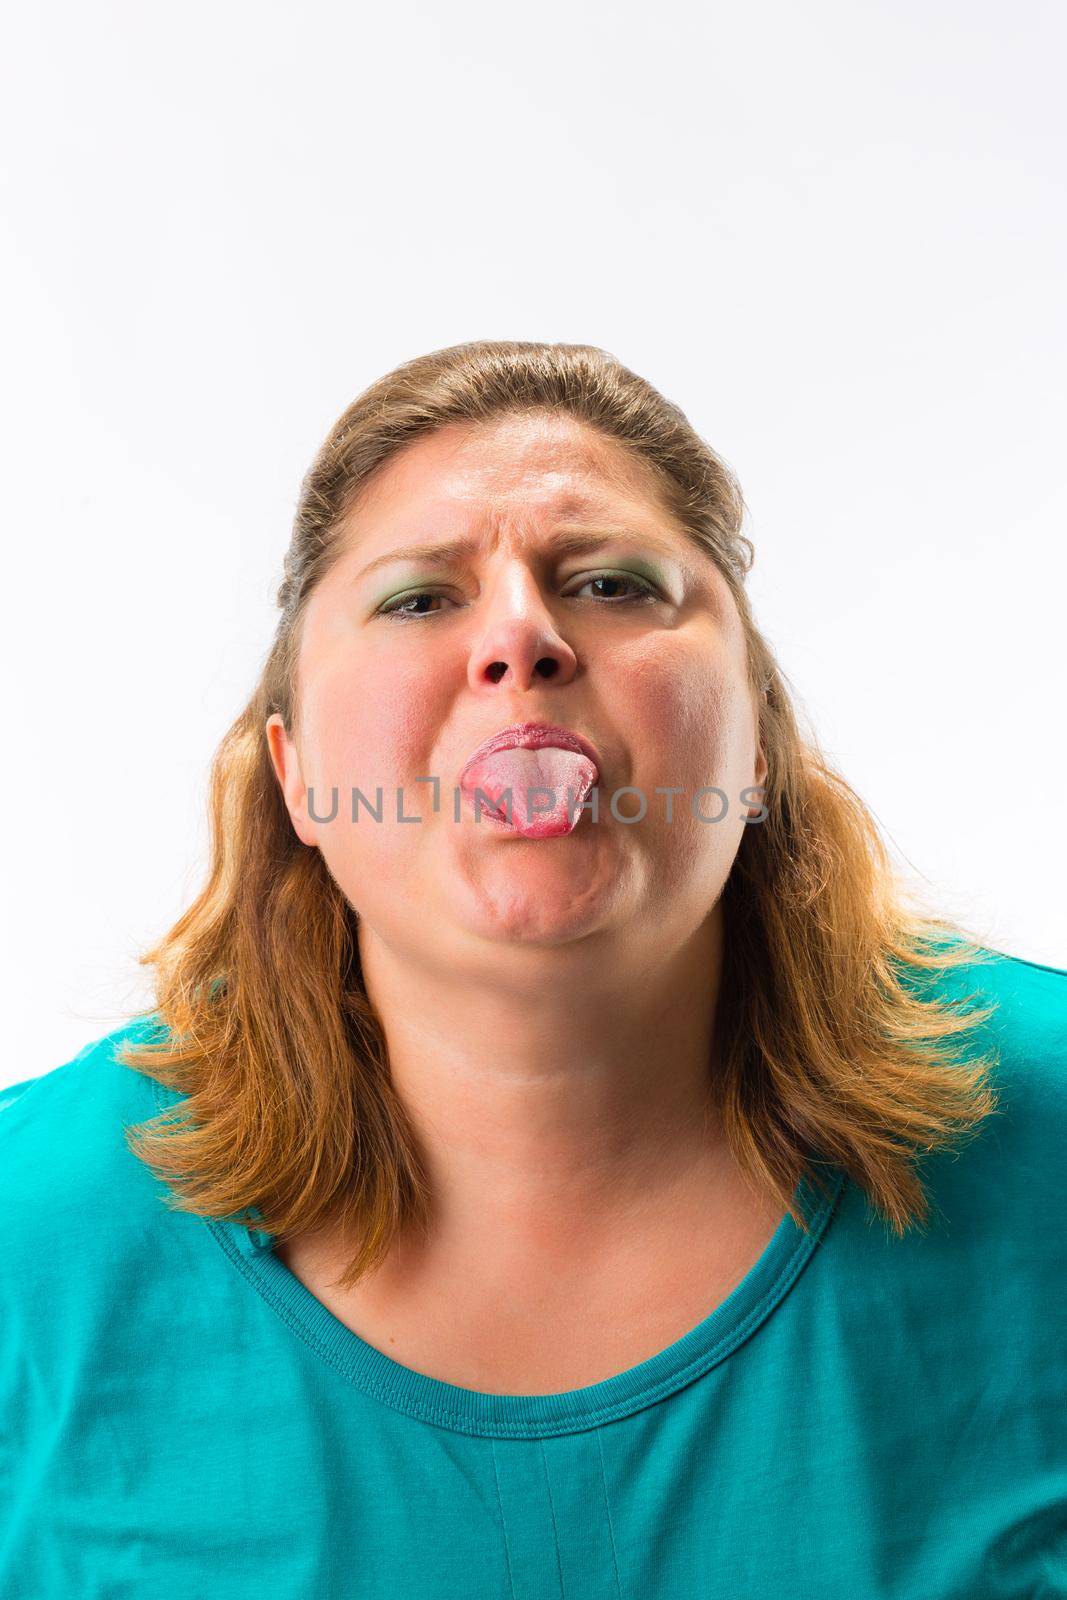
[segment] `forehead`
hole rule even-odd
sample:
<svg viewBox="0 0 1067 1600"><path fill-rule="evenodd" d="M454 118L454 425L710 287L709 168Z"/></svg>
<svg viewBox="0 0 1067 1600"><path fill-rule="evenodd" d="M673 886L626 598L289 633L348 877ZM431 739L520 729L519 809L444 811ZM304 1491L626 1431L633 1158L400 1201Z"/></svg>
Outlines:
<svg viewBox="0 0 1067 1600"><path fill-rule="evenodd" d="M517 510L579 517L615 507L643 513L661 525L670 515L652 468L624 445L574 418L537 413L505 416L486 422L449 424L405 447L373 476L347 519L352 529L367 533L376 525L433 507L463 517L480 512L506 514Z"/></svg>

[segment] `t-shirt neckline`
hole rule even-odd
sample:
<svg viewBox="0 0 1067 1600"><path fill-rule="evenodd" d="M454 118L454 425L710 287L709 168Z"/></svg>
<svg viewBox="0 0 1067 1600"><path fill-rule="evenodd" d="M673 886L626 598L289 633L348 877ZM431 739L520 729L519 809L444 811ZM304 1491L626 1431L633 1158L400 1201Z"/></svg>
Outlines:
<svg viewBox="0 0 1067 1600"><path fill-rule="evenodd" d="M390 1408L427 1423L470 1435L531 1438L583 1432L649 1407L700 1378L756 1333L795 1283L826 1231L845 1181L845 1171L828 1164L823 1194L805 1172L794 1191L793 1203L810 1225L806 1234L787 1211L758 1260L724 1300L686 1334L640 1364L591 1385L557 1393L533 1395L487 1393L458 1386L408 1368L371 1345L334 1315L273 1252L273 1236L226 1219L202 1219L233 1264L294 1334L349 1383ZM157 1100L181 1098L157 1085Z"/></svg>

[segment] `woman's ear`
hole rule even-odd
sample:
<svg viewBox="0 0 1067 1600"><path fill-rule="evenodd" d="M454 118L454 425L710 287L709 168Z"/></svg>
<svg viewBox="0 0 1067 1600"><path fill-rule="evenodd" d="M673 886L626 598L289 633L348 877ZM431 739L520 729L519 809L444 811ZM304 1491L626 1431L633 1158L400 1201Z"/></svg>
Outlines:
<svg viewBox="0 0 1067 1600"><path fill-rule="evenodd" d="M294 830L305 845L314 846L318 845L317 827L308 814L306 789L301 773L299 755L295 742L291 739L279 714L271 714L264 728L271 760Z"/></svg>
<svg viewBox="0 0 1067 1600"><path fill-rule="evenodd" d="M759 719L757 716L757 746L752 787L761 788L765 786L769 768L762 742L758 739ZM749 810L749 816L758 816L763 805ZM761 691L761 699L765 701L768 694L768 687L764 686Z"/></svg>
<svg viewBox="0 0 1067 1600"><path fill-rule="evenodd" d="M768 770L768 765L762 743L758 738L760 719L757 715L757 747L755 784L762 786L766 781ZM762 701L766 703L768 699L770 686L769 681L763 685L760 692Z"/></svg>

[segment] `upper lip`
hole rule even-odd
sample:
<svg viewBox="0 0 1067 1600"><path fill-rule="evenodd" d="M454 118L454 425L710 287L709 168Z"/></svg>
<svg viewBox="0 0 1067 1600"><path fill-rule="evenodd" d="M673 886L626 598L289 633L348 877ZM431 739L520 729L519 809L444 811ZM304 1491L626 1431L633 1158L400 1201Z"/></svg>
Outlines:
<svg viewBox="0 0 1067 1600"><path fill-rule="evenodd" d="M542 722L528 721L509 726L493 734L475 749L468 758L461 774L461 783L472 764L485 756L507 748L536 748L548 746L572 750L587 757L596 766L598 779L601 768L600 756L591 742L578 733L560 726Z"/></svg>

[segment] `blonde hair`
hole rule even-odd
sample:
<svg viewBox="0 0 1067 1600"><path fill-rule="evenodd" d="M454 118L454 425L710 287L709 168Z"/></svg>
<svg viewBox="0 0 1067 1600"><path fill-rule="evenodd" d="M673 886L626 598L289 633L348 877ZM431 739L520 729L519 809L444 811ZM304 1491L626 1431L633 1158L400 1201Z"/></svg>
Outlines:
<svg viewBox="0 0 1067 1600"><path fill-rule="evenodd" d="M766 765L765 821L746 829L722 896L725 946L709 1079L725 1136L745 1175L807 1229L793 1197L802 1176L827 1192L823 1168L843 1168L898 1236L928 1218L929 1203L915 1167L920 1156L969 1138L998 1104L989 1080L995 1058L974 1054L965 1036L993 1011L923 991L924 979L990 955L956 925L923 911L897 876L868 808L800 729L784 675L752 616L745 587L755 550L741 530L745 503L733 474L672 404L610 354L587 345L478 340L412 359L370 386L335 422L303 481L278 598L281 616L259 682L215 754L210 781L211 857L207 885L168 933L139 959L155 968L155 1034L127 1045L119 1059L186 1097L160 1117L126 1131L130 1147L170 1189L169 1206L285 1237L337 1223L355 1247L340 1283L347 1288L381 1262L402 1229L426 1226L431 1198L426 1171L408 1116L391 1082L383 1032L363 986L353 911L317 851L295 835L269 756L264 724L276 712L292 731L301 622L309 597L342 550L340 523L377 470L406 445L444 425L533 411L567 414L619 441L649 467L679 525L719 564L741 616Z"/></svg>

